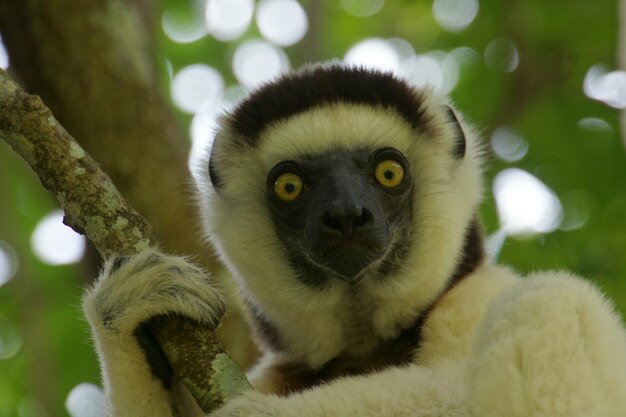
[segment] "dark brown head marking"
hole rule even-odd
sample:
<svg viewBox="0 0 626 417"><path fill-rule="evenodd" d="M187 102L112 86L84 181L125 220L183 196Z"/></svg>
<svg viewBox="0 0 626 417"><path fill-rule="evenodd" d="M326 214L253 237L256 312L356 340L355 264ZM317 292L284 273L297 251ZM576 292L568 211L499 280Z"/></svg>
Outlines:
<svg viewBox="0 0 626 417"><path fill-rule="evenodd" d="M423 97L405 82L388 73L362 68L342 66L338 64L328 65L329 64L310 67L284 76L258 89L236 107L231 115L232 126L235 132L245 137L250 145L255 145L259 135L268 125L316 107L337 103L349 103L395 109L412 127L420 127L424 125L426 116L423 107Z"/></svg>

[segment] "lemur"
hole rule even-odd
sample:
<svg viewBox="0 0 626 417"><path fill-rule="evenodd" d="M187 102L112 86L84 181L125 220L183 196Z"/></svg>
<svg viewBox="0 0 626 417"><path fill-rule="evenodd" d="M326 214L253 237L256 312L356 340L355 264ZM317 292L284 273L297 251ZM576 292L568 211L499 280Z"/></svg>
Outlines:
<svg viewBox="0 0 626 417"><path fill-rule="evenodd" d="M611 304L588 282L567 272L543 272L524 277L487 259L478 214L482 191L483 148L477 134L445 97L428 89L417 89L390 73L332 63L305 67L259 87L221 119L212 146L196 169L198 199L204 232L237 283L252 331L264 355L248 374L256 389L231 400L210 416L317 416L566 417L626 417L626 331ZM177 396L153 370L138 332L153 316L178 314L215 328L225 307L215 283L189 261L154 249L136 256L109 259L96 284L85 293L84 306L99 354L110 416L171 417Z"/></svg>

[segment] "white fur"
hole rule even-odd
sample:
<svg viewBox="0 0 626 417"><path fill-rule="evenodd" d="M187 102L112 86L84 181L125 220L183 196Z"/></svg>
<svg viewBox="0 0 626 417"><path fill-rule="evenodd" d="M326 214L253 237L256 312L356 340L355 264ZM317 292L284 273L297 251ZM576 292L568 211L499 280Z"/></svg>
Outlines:
<svg viewBox="0 0 626 417"><path fill-rule="evenodd" d="M424 91L428 128L413 129L395 110L341 103L314 108L268 126L262 133L256 147L237 146L230 118L224 118L214 146L222 185L218 193L210 184L207 159L201 160L195 173L205 233L240 286L242 296L254 302L278 330L287 348L282 354L269 351L252 373L259 389L272 390L272 380L263 380L265 369L284 360L300 361L315 369L340 354L367 355L378 342L395 336L436 300L423 326L422 342L410 365L385 369L370 375L341 378L283 398L251 391L228 402L210 416L282 416L315 417L329 416L498 417L626 417L626 331L609 303L587 282L564 273L549 272L522 279L508 268L484 263L449 291L441 295L455 269L467 227L474 216L481 196L481 145L473 132L459 116L467 139L465 158L454 159L454 130L443 106L445 99ZM277 162L338 148L373 148L392 146L404 153L412 168L415 241L402 268L383 281L363 278L357 289L342 282L333 282L323 288L311 288L295 278L274 228L266 201L266 176ZM152 376L131 332L150 317L170 311L212 324L221 309L221 300L193 268L189 268L178 258L168 258L154 271L136 266L146 263L145 255L130 261L114 274L103 273L97 286L85 296L85 310L94 332L111 409L115 416L170 416L178 395L166 392ZM173 264L191 274L193 285L182 290L199 294L181 299L162 297L159 288L180 279L164 272ZM104 326L103 310L119 312Z"/></svg>
<svg viewBox="0 0 626 417"><path fill-rule="evenodd" d="M312 417L357 415L361 416L468 417L623 417L626 411L626 338L621 322L606 299L588 283L570 274L551 272L521 278L507 268L485 264L461 282L437 302L423 328L423 343L411 366L389 369L371 375L345 378L284 398L252 392L233 399L210 416L275 416ZM210 290L201 271L179 258L160 255L161 263L147 263L149 252L130 259L114 274L108 262L96 286L84 296L85 311L92 327L103 370L105 389L109 404L108 415L119 417L173 417L172 406L180 407L178 395L169 392L151 375L144 356L132 333L137 325L156 315L170 313L184 314L201 322L212 323L221 313L221 300L215 291ZM163 298L164 288L181 285L180 292L199 295L185 300ZM185 271L186 279L170 274L173 265Z"/></svg>
<svg viewBox="0 0 626 417"><path fill-rule="evenodd" d="M279 416L308 417L357 415L364 417L384 416L439 417L614 417L626 415L626 340L623 327L610 305L592 286L579 278L563 273L545 273L522 279L506 268L484 265L445 296L435 307L425 325L424 344L415 358L415 364L401 368L391 368L376 374L342 379L284 398L250 392L231 401L210 416Z"/></svg>
<svg viewBox="0 0 626 417"><path fill-rule="evenodd" d="M107 403L107 415L118 417L164 417L172 415L172 409L187 407L180 400L165 390L161 382L153 376L147 363L145 353L138 344L134 332L140 325L146 323L150 318L162 315L178 314L215 328L224 310L224 304L221 297L203 271L179 257L163 255L157 251L148 251L132 257L117 270L113 272L113 260L108 261L96 283L84 294L83 303L85 314L91 326L102 369L102 374ZM172 268L177 268L180 272L172 272Z"/></svg>
<svg viewBox="0 0 626 417"><path fill-rule="evenodd" d="M506 416L511 417L542 416L617 417L626 416L626 339L621 320L613 310L611 304L588 283L564 272L534 274L506 291L489 305L489 311L477 332L474 354L470 359L469 402L473 415L484 417Z"/></svg>
<svg viewBox="0 0 626 417"><path fill-rule="evenodd" d="M228 402L225 406L210 415L212 417L268 417L272 416L289 417L317 417L346 416L373 417L387 416L426 417L468 417L463 378L463 367L457 362L451 361L445 364L441 363L436 367L429 367L416 365L399 368L390 368L384 371L370 375L339 379L313 389L284 398L253 392L249 392Z"/></svg>

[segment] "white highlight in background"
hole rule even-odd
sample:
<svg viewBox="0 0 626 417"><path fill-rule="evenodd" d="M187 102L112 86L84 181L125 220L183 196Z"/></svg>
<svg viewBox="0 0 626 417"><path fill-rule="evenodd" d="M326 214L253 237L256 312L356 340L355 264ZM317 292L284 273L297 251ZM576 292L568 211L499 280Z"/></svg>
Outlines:
<svg viewBox="0 0 626 417"><path fill-rule="evenodd" d="M368 38L352 46L347 52L344 57L344 61L348 64L397 73L400 67L401 59L397 50L392 42L378 38Z"/></svg>
<svg viewBox="0 0 626 417"><path fill-rule="evenodd" d="M5 47L2 40L2 38L0 35L0 68L5 69L9 68L9 57Z"/></svg>
<svg viewBox="0 0 626 417"><path fill-rule="evenodd" d="M85 249L85 240L84 236L78 234L69 227L63 224L63 211L59 210L55 210L44 217L37 225L31 237L31 247L35 255L43 262L53 265L70 264L78 262L83 256Z"/></svg>
<svg viewBox="0 0 626 417"><path fill-rule="evenodd" d="M520 160L527 154L529 147L528 142L515 130L507 126L500 126L492 133L491 140L491 146L495 154L501 159L507 162L515 162Z"/></svg>
<svg viewBox="0 0 626 417"><path fill-rule="evenodd" d="M460 67L474 65L479 62L482 62L482 58L478 52L474 49L469 47L465 47L461 46L463 47L458 47L452 50L449 54L456 62Z"/></svg>
<svg viewBox="0 0 626 417"><path fill-rule="evenodd" d="M221 94L224 88L224 82L222 76L216 69L204 64L194 64L184 68L174 75L171 86L171 92L173 101L178 108L188 113L194 113L206 104L216 100Z"/></svg>
<svg viewBox="0 0 626 417"><path fill-rule="evenodd" d="M7 317L0 315L0 360L14 357L20 350L23 344L23 339L17 327L11 323Z"/></svg>
<svg viewBox="0 0 626 417"><path fill-rule="evenodd" d="M602 102L612 107L620 109L626 108L626 71L619 70L610 72L602 65L594 65L588 71L584 78L583 89L586 95L591 98Z"/></svg>
<svg viewBox="0 0 626 417"><path fill-rule="evenodd" d="M441 28L450 32L458 32L464 30L473 22L477 15L479 10L479 5L478 0L434 0L432 10L434 18Z"/></svg>
<svg viewBox="0 0 626 417"><path fill-rule="evenodd" d="M401 62L414 56L415 55L415 51L411 43L404 39L395 37L386 39L388 43L395 51L399 58Z"/></svg>
<svg viewBox="0 0 626 417"><path fill-rule="evenodd" d="M590 193L584 190L572 190L560 196L564 210L563 220L559 228L566 231L580 229L587 223L591 216L592 209L594 198Z"/></svg>
<svg viewBox="0 0 626 417"><path fill-rule="evenodd" d="M563 216L561 203L555 193L539 180L528 172L515 168L500 171L494 180L493 187L501 228L509 234L547 233L553 231L559 227Z"/></svg>
<svg viewBox="0 0 626 417"><path fill-rule="evenodd" d="M417 55L404 61L399 73L411 84L419 88L427 86L446 94L453 90L458 83L460 72L457 62L451 55L441 51L433 51L423 55Z"/></svg>
<svg viewBox="0 0 626 417"><path fill-rule="evenodd" d="M235 52L233 58L233 72L240 83L247 88L253 88L264 82L269 81L285 72L289 69L289 61L283 50L276 46L263 40L255 39L246 42L239 46Z"/></svg>
<svg viewBox="0 0 626 417"><path fill-rule="evenodd" d="M262 36L267 40L283 47L293 45L302 39L308 30L308 21L306 13L300 4L294 0L261 0L257 7L256 18L257 25Z"/></svg>
<svg viewBox="0 0 626 417"><path fill-rule="evenodd" d="M81 383L72 389L65 402L65 406L68 412L71 417L105 417L105 411L106 407L104 395L101 389L94 384L86 383Z"/></svg>
<svg viewBox="0 0 626 417"><path fill-rule="evenodd" d="M231 41L237 39L246 32L251 22L254 11L254 0L208 0L205 13L205 16L208 29L212 36L221 41Z"/></svg>
<svg viewBox="0 0 626 417"><path fill-rule="evenodd" d="M239 85L227 87L219 99L201 108L193 117L190 127L190 134L192 141L192 146L189 154L188 163L190 171L196 182L201 183L206 179L201 177L203 177L204 167L200 166L206 163L206 157L212 145L218 126L218 120L221 114L232 109L246 94L245 88Z"/></svg>
<svg viewBox="0 0 626 417"><path fill-rule="evenodd" d="M457 84L460 76L460 69L456 59L452 54L441 51L431 51L422 55L415 55L413 48L407 41L399 38L386 39L374 38L368 38L352 46L347 52L344 58L344 62L356 66L361 66L386 72L391 72L404 79L412 85L419 88L427 86L446 94L453 90Z"/></svg>
<svg viewBox="0 0 626 417"><path fill-rule="evenodd" d="M14 277L18 269L18 259L16 251L7 242L0 241L0 287Z"/></svg>
<svg viewBox="0 0 626 417"><path fill-rule="evenodd" d="M593 132L610 133L614 131L613 127L605 120L603 119L592 117L588 117L581 119L577 122L577 126L582 129L584 129Z"/></svg>
<svg viewBox="0 0 626 417"><path fill-rule="evenodd" d="M501 252L507 237L507 233L504 229L500 229L488 236L485 240L485 248L487 255L491 261L496 262Z"/></svg>
<svg viewBox="0 0 626 417"><path fill-rule="evenodd" d="M206 22L201 16L191 10L187 13L178 13L171 9L166 9L162 16L161 23L164 33L175 42L184 44L193 42L200 39L208 34L208 30Z"/></svg>
<svg viewBox="0 0 626 417"><path fill-rule="evenodd" d="M485 62L488 68L493 71L513 73L519 64L519 53L517 47L511 40L504 38L497 38L490 42L486 47L484 52Z"/></svg>

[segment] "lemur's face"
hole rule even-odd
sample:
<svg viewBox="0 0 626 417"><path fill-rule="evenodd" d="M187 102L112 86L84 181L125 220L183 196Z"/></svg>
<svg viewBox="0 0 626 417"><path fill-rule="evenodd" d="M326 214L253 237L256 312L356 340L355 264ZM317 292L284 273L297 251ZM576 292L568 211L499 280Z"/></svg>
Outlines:
<svg viewBox="0 0 626 417"><path fill-rule="evenodd" d="M481 193L480 168L480 146L471 129L465 129L443 96L415 88L389 74L334 65L321 65L287 75L258 89L221 118L211 150L198 166L197 179L205 233L239 285L253 315L272 318L275 323L298 322L316 317L320 332L328 332L329 325L342 310L342 303L369 300L393 300L389 308L426 308L443 289L461 265L465 245L472 242L473 220ZM378 324L391 323L396 315L381 311ZM300 336L303 351L309 351L311 341ZM413 318L414 310L402 310L403 317Z"/></svg>
<svg viewBox="0 0 626 417"><path fill-rule="evenodd" d="M393 148L336 150L320 154L280 162L271 169L267 177L267 197L276 229L292 263L301 268L316 270L350 283L357 283L367 270L385 267L383 262L403 235L402 230L409 222L411 211L410 193L412 181L408 161L401 152Z"/></svg>

